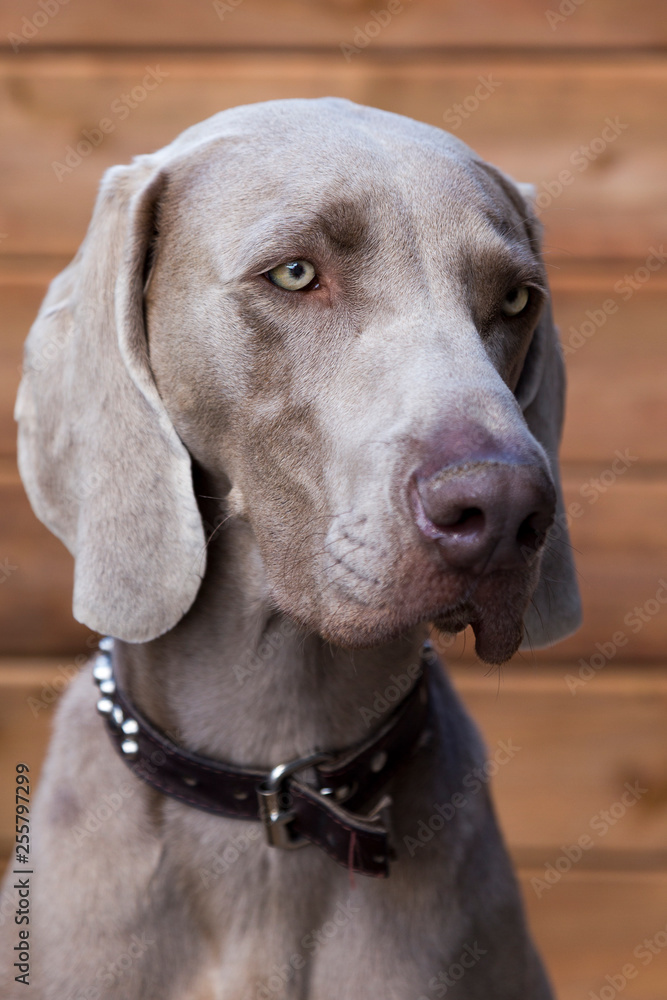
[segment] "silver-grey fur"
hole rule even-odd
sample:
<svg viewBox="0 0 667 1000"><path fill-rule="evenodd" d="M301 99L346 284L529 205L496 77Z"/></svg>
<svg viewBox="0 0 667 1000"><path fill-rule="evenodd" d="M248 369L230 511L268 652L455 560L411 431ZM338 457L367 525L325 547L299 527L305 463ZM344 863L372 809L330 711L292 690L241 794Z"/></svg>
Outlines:
<svg viewBox="0 0 667 1000"><path fill-rule="evenodd" d="M562 421L563 367L548 302L521 335L480 326L509 271L544 278L537 225L521 187L483 162L457 139L431 126L336 99L273 102L228 110L186 131L169 146L106 174L88 234L75 260L53 283L29 337L18 405L20 470L36 513L76 556L74 617L119 639L122 682L145 713L190 749L236 763L271 766L321 746L343 747L368 733L368 712L396 675L407 675L433 617L446 629L462 599L461 577L447 572L418 535L402 483L438 436L482 432L530 451L557 489L556 533L522 572L484 576L472 596L479 654L495 663L511 654L525 625L526 645L541 646L571 632L578 624L579 606L560 493L557 451ZM87 669L62 699L35 809L30 988L11 984L15 971L7 966L3 996L61 1000L100 997L121 1000L237 1000L254 997L411 1000L440 996L453 966L446 995L461 1000L548 1000L551 993L525 928L519 895L484 784L470 777L485 761L479 738L444 675L434 686L435 722L430 739L392 782L394 835L399 855L388 880L354 879L314 847L288 853L266 847L255 824L213 817L164 798L134 778L117 757L95 711L95 693ZM320 289L300 298L269 285L262 274L293 257L317 259L325 278ZM458 791L466 800L425 844L411 841ZM17 930L6 920L0 942L0 964L7 963Z"/></svg>

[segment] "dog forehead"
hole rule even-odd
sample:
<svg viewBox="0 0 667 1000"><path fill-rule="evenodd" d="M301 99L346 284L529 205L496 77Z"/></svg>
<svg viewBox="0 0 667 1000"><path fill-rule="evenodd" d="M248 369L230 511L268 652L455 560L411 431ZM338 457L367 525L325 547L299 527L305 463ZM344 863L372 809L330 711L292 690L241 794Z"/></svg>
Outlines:
<svg viewBox="0 0 667 1000"><path fill-rule="evenodd" d="M323 148L343 150L347 140L358 149L366 145L378 152L382 146L387 146L393 155L400 146L418 146L423 151L429 147L462 162L475 157L473 151L455 136L439 128L398 114L360 105L338 98L276 100L227 109L187 129L159 153L168 159L202 151L203 147L212 141L239 138L249 141L259 154L286 148L309 150L316 159Z"/></svg>
<svg viewBox="0 0 667 1000"><path fill-rule="evenodd" d="M398 115L336 99L278 101L230 109L183 133L160 157L170 176L171 204L188 212L197 204L219 211L231 205L240 214L269 216L272 209L297 211L339 201L367 203L374 200L390 214L397 201L421 212L433 205L472 211L489 198L489 186L472 166L480 161L466 145L442 130ZM494 200L504 200L498 188Z"/></svg>
<svg viewBox="0 0 667 1000"><path fill-rule="evenodd" d="M222 282L271 268L290 256L345 261L351 266L371 263L389 278L390 268L426 273L437 285L446 273L458 281L463 258L477 271L491 270L509 259L526 239L522 197L517 188L455 137L438 128L397 115L337 99L276 101L230 109L186 131L156 157L168 178L161 199L158 227L163 254L161 266L173 275L187 260Z"/></svg>

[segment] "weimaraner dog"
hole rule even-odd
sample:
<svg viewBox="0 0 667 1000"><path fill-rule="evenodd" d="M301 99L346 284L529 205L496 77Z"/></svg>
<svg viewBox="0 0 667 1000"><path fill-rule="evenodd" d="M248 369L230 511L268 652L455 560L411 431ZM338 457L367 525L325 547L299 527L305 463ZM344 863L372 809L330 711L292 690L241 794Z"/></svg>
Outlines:
<svg viewBox="0 0 667 1000"><path fill-rule="evenodd" d="M74 261L54 280L29 337L18 404L20 470L35 512L75 555L74 615L105 638L91 668L81 671L62 700L31 823L30 875L13 862L4 889L2 995L50 1000L362 1000L546 1000L553 995L527 932L517 885L489 802L485 749L426 641L432 621L441 634L473 626L478 657L493 664L571 633L579 621L579 604L560 491L557 455L565 382L530 193L440 129L340 99L279 101L228 110L184 132L169 146L106 174L88 234ZM495 752L508 761L516 750L510 740ZM28 935L12 916L29 909Z"/></svg>

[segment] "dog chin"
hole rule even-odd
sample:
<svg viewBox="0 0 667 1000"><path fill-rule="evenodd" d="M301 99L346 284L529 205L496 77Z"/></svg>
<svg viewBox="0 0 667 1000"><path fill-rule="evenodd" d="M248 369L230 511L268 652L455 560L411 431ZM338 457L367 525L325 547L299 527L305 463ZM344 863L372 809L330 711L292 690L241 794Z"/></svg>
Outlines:
<svg viewBox="0 0 667 1000"><path fill-rule="evenodd" d="M397 605L375 608L371 605L350 603L338 606L315 621L301 623L310 630L316 631L329 642L352 649L369 648L393 641L421 624L432 622L439 632L450 634L460 632L470 624L475 635L475 647L477 655L482 661L491 664L500 664L511 658L519 648L524 636L523 618L529 603L533 588L525 575L499 571L479 580L470 596L463 602L443 606L420 604L409 607Z"/></svg>
<svg viewBox="0 0 667 1000"><path fill-rule="evenodd" d="M488 664L502 664L511 658L518 650L523 638L523 620L513 621L506 619L493 619L487 616L479 619L474 619L467 623L471 625L475 636L475 650L479 659ZM448 619L442 620L436 619L433 624L438 631L449 634L463 630L460 628L453 628Z"/></svg>
<svg viewBox="0 0 667 1000"><path fill-rule="evenodd" d="M446 632L459 631L468 624L472 627L475 637L475 648L478 658L489 664L499 664L507 661L517 652L524 636L523 618L528 606L533 589L525 578L503 572L480 579L475 589L473 599L464 607L445 614L434 615L434 625L439 631Z"/></svg>

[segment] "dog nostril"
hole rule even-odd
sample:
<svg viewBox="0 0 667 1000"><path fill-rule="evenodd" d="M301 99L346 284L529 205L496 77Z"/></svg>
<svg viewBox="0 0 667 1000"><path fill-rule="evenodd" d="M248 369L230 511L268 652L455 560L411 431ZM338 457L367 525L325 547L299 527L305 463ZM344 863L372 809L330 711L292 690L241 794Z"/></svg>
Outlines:
<svg viewBox="0 0 667 1000"><path fill-rule="evenodd" d="M435 512L432 517L432 521L439 529L450 529L459 532L463 529L467 532L475 531L483 527L485 516L483 511L478 507L463 507L453 503L448 508Z"/></svg>
<svg viewBox="0 0 667 1000"><path fill-rule="evenodd" d="M540 467L504 461L489 461L459 466L446 467L427 478L416 474L412 480L410 497L418 529L429 540L437 543L439 554L451 568L484 573L499 569L516 570L533 565L543 547L554 516L555 495Z"/></svg>
<svg viewBox="0 0 667 1000"><path fill-rule="evenodd" d="M485 518L483 511L477 507L469 507L461 510L456 519L453 518L443 524L437 525L440 527L447 527L455 530L459 533L473 534L483 530Z"/></svg>
<svg viewBox="0 0 667 1000"><path fill-rule="evenodd" d="M522 550L527 550L536 552L544 543L546 536L545 517L538 512L533 512L522 521L517 532L516 540Z"/></svg>

